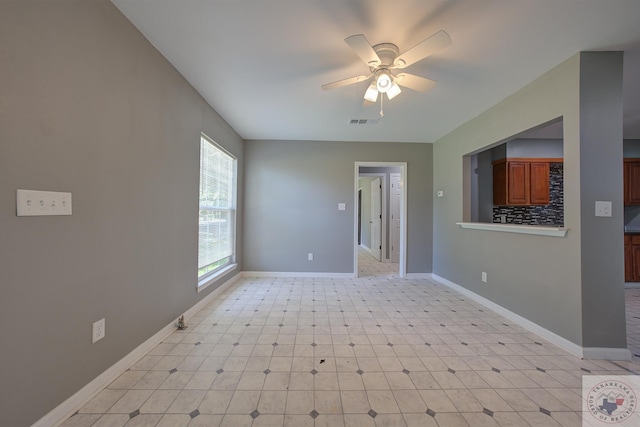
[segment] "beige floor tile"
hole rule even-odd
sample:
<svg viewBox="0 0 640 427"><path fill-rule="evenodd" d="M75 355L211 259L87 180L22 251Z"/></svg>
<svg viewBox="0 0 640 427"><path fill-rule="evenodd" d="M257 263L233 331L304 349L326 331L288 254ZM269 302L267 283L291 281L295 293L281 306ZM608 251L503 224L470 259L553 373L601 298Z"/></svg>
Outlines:
<svg viewBox="0 0 640 427"><path fill-rule="evenodd" d="M217 427L221 424L224 417L223 415L217 415L201 414L191 420L189 427Z"/></svg>
<svg viewBox="0 0 640 427"><path fill-rule="evenodd" d="M284 414L286 405L287 397L287 391L266 390L261 393L257 409L261 414Z"/></svg>
<svg viewBox="0 0 640 427"><path fill-rule="evenodd" d="M381 372L364 372L362 375L362 379L366 390L387 390L391 388L388 383L385 375Z"/></svg>
<svg viewBox="0 0 640 427"><path fill-rule="evenodd" d="M130 421L125 425L128 427L153 427L157 425L160 420L164 415L158 414L143 414L134 417L130 419Z"/></svg>
<svg viewBox="0 0 640 427"><path fill-rule="evenodd" d="M178 390L158 390L153 393L139 409L141 413L165 413L172 404L179 394L181 392Z"/></svg>
<svg viewBox="0 0 640 427"><path fill-rule="evenodd" d="M286 412L288 414L303 414L308 415L314 408L314 391L287 391Z"/></svg>
<svg viewBox="0 0 640 427"><path fill-rule="evenodd" d="M309 372L291 372L289 386L288 390L314 390L314 375Z"/></svg>
<svg viewBox="0 0 640 427"><path fill-rule="evenodd" d="M415 386L409 377L408 373L400 372L385 372L384 374L390 387L392 390L403 389L415 389Z"/></svg>
<svg viewBox="0 0 640 427"><path fill-rule="evenodd" d="M520 412L519 415L528 423L532 426L539 427L561 427L561 424L560 424L550 416L549 416L538 411L539 412Z"/></svg>
<svg viewBox="0 0 640 427"><path fill-rule="evenodd" d="M105 413L119 400L124 396L127 391L125 390L118 390L104 389L83 406L79 411L79 413Z"/></svg>
<svg viewBox="0 0 640 427"><path fill-rule="evenodd" d="M477 427L499 427L499 425L493 417L483 413L462 413L462 415L470 426Z"/></svg>
<svg viewBox="0 0 640 427"><path fill-rule="evenodd" d="M111 407L107 412L112 413L124 413L128 414L139 409L149 397L153 394L153 390L129 390L113 405Z"/></svg>
<svg viewBox="0 0 640 427"><path fill-rule="evenodd" d="M441 370L436 372L432 372L432 375L442 389L460 389L465 388L464 384L456 377L455 373L450 372L446 371L442 372Z"/></svg>
<svg viewBox="0 0 640 427"><path fill-rule="evenodd" d="M518 413L514 412L494 412L494 419L500 427L528 427L530 426Z"/></svg>
<svg viewBox="0 0 640 427"><path fill-rule="evenodd" d="M373 418L367 414L344 414L345 427L376 427L374 418Z"/></svg>
<svg viewBox="0 0 640 427"><path fill-rule="evenodd" d="M438 423L439 427L476 427L474 426L470 426L462 414L458 413L441 413L443 414L438 414L434 417Z"/></svg>
<svg viewBox="0 0 640 427"><path fill-rule="evenodd" d="M513 410L510 406L495 390L491 389L471 389L470 391L480 403L484 408L488 409L493 412L504 411L511 411Z"/></svg>
<svg viewBox="0 0 640 427"><path fill-rule="evenodd" d="M368 400L367 393L364 391L357 390L351 391L344 391L343 389L340 393L343 410L344 414L366 414L372 408Z"/></svg>
<svg viewBox="0 0 640 427"><path fill-rule="evenodd" d="M395 400L393 393L389 390L367 390L367 396L371 407L375 412L379 414L386 413L400 413L400 410Z"/></svg>
<svg viewBox="0 0 640 427"><path fill-rule="evenodd" d="M344 427L344 416L341 414L320 414L315 420L315 427Z"/></svg>
<svg viewBox="0 0 640 427"><path fill-rule="evenodd" d="M289 386L290 378L290 372L286 372L271 372L266 376L263 387L262 386L263 390L288 390Z"/></svg>
<svg viewBox="0 0 640 427"><path fill-rule="evenodd" d="M339 390L340 388L338 382L338 374L333 372L318 372L314 377L314 390Z"/></svg>
<svg viewBox="0 0 640 427"><path fill-rule="evenodd" d="M448 397L442 390L418 390L423 400L429 409L437 413L446 412L457 412L457 409L453 403Z"/></svg>
<svg viewBox="0 0 640 427"><path fill-rule="evenodd" d="M475 397L469 390L463 389L453 389L451 390L444 390L447 396L455 405L459 412L481 412L483 408L479 401Z"/></svg>
<svg viewBox="0 0 640 427"><path fill-rule="evenodd" d="M206 393L199 405L196 405L200 413L205 414L225 414L234 393L233 391L217 390L211 390Z"/></svg>
<svg viewBox="0 0 640 427"><path fill-rule="evenodd" d="M261 392L259 391L253 391L239 390L234 393L232 398L227 408L226 413L231 414L249 414L258 408L258 402L260 398Z"/></svg>
<svg viewBox="0 0 640 427"><path fill-rule="evenodd" d="M402 413L425 413L428 408L426 404L417 390L393 390L393 394L398 405Z"/></svg>
<svg viewBox="0 0 640 427"><path fill-rule="evenodd" d="M187 427L190 423L192 419L189 415L185 414L165 414L155 426L156 427Z"/></svg>
<svg viewBox="0 0 640 427"><path fill-rule="evenodd" d="M364 390L364 383L362 380L362 376L356 372L338 372L338 383L341 390Z"/></svg>
<svg viewBox="0 0 640 427"><path fill-rule="evenodd" d="M437 421L432 417L425 413L404 413L403 416L406 423L407 427L438 427Z"/></svg>
<svg viewBox="0 0 640 427"><path fill-rule="evenodd" d="M252 427L282 427L284 423L284 415L266 414L266 415L262 414L255 418L253 422Z"/></svg>
<svg viewBox="0 0 640 427"><path fill-rule="evenodd" d="M311 416L307 415L295 415L289 414L284 416L284 427L314 427L314 420Z"/></svg>
<svg viewBox="0 0 640 427"><path fill-rule="evenodd" d="M406 427L406 423L402 414L378 414L375 418L375 423L376 427Z"/></svg>
<svg viewBox="0 0 640 427"><path fill-rule="evenodd" d="M336 390L316 390L314 394L315 398L314 403L315 409L318 413L323 414L337 414L342 413L342 406L340 396L340 392Z"/></svg>

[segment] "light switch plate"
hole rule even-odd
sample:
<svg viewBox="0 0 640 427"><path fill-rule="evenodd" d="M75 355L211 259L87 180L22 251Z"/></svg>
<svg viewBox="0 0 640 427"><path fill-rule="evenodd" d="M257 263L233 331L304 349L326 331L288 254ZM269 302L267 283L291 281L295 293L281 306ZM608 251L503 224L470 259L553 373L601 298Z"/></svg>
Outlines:
<svg viewBox="0 0 640 427"><path fill-rule="evenodd" d="M61 215L72 215L72 202L71 193L61 192L26 190L18 189L16 192L16 210L17 216L38 216Z"/></svg>
<svg viewBox="0 0 640 427"><path fill-rule="evenodd" d="M338 209L339 211L343 211L346 210L346 204L344 203L338 203Z"/></svg>
<svg viewBox="0 0 640 427"><path fill-rule="evenodd" d="M612 215L612 202L610 201L596 201L595 204L595 216L598 217L611 217Z"/></svg>

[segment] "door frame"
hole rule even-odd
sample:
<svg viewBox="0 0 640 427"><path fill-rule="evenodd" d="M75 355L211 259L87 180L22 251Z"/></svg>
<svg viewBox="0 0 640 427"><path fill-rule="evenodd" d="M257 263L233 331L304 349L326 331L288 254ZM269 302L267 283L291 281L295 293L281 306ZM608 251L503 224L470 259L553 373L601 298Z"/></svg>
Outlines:
<svg viewBox="0 0 640 427"><path fill-rule="evenodd" d="M406 233L407 227L407 172L407 162L384 162L356 161L354 167L354 206L358 206L357 203L359 184L358 179L360 175L359 171L360 167L400 167L401 180L403 184L401 193L400 212L400 243L399 266L399 277L403 278L406 277L407 242L407 237ZM353 277L358 277L358 246L357 241L358 229L358 212L354 209L354 223L353 253L354 259L353 264L354 266ZM388 197L386 194L386 181L383 187L383 197ZM386 216L386 203L383 203L383 216ZM386 245L386 234L384 231L382 237ZM386 224L386 218L382 225ZM367 176L367 174L362 175Z"/></svg>

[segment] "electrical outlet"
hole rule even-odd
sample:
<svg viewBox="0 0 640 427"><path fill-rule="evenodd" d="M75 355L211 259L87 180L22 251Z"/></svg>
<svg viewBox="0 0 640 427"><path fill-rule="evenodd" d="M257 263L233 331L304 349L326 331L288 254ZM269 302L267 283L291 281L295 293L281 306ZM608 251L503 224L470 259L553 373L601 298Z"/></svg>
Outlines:
<svg viewBox="0 0 640 427"><path fill-rule="evenodd" d="M486 272L482 272L481 278L482 282L487 283L487 274Z"/></svg>
<svg viewBox="0 0 640 427"><path fill-rule="evenodd" d="M313 253L308 253L308 261L313 261L314 257Z"/></svg>
<svg viewBox="0 0 640 427"><path fill-rule="evenodd" d="M105 318L103 318L93 323L92 328L92 343L95 343L100 340L104 338L106 333L105 324Z"/></svg>

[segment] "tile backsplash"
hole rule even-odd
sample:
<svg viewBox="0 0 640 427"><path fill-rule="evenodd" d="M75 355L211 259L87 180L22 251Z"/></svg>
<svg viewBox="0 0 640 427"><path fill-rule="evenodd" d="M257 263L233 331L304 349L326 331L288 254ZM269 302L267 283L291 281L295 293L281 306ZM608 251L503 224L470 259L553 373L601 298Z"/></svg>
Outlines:
<svg viewBox="0 0 640 427"><path fill-rule="evenodd" d="M564 226L563 185L563 163L550 163L550 201L549 205L543 206L493 206L493 223L500 223L530 225L543 225Z"/></svg>

